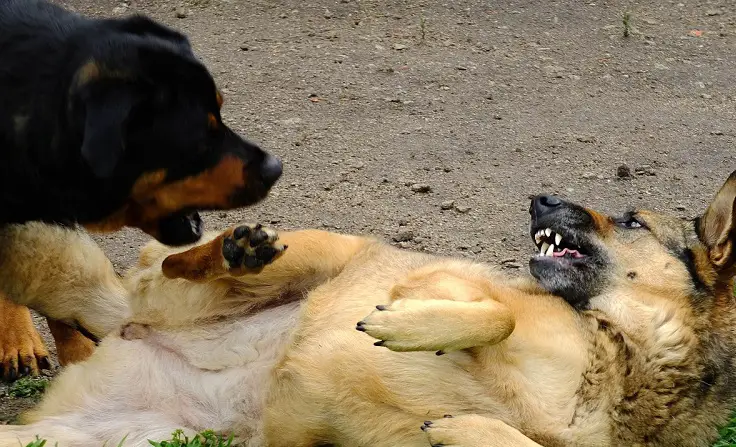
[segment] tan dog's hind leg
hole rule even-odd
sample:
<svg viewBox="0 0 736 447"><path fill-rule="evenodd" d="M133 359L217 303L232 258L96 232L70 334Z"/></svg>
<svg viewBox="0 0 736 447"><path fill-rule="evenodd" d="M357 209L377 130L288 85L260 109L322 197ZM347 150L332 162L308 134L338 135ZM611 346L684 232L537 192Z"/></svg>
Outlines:
<svg viewBox="0 0 736 447"><path fill-rule="evenodd" d="M515 325L514 315L506 305L494 299L500 293L520 293L512 288L496 284L488 279L493 276L486 267L453 261L445 261L415 270L394 286L390 293L392 303L385 305L379 305L375 311L358 323L357 329L379 340L376 344L397 351L449 351L496 344L505 339L512 333Z"/></svg>
<svg viewBox="0 0 736 447"><path fill-rule="evenodd" d="M65 366L85 360L91 355L95 347L95 343L75 329L63 323L47 318L47 322L51 333L53 335L57 350L58 359L61 366Z"/></svg>
<svg viewBox="0 0 736 447"><path fill-rule="evenodd" d="M22 376L39 374L39 369L50 369L49 355L43 342L34 325L28 308L14 303L0 294L0 363L2 378L6 380L14 380Z"/></svg>
<svg viewBox="0 0 736 447"><path fill-rule="evenodd" d="M425 422L422 428L428 435L429 442L432 446L455 447L542 447L511 426L499 420L477 415L464 415L456 417L447 417L438 420Z"/></svg>

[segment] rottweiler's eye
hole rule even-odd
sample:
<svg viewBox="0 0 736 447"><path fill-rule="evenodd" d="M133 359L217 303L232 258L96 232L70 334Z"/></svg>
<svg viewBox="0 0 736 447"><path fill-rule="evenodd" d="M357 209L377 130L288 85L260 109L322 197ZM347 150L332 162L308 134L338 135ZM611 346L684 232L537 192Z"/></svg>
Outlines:
<svg viewBox="0 0 736 447"><path fill-rule="evenodd" d="M615 220L616 224L620 227L627 229L634 229L645 228L645 224L640 220L633 213L629 213L621 218Z"/></svg>

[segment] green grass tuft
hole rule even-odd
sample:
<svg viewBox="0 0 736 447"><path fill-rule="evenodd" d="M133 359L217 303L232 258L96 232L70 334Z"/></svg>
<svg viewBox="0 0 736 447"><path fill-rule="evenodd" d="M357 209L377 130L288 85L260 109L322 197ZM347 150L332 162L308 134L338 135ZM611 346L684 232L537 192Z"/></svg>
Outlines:
<svg viewBox="0 0 736 447"><path fill-rule="evenodd" d="M38 378L23 377L14 382L8 389L8 394L13 397L18 398L26 398L30 397L35 398L43 394L49 384L48 379L42 377Z"/></svg>

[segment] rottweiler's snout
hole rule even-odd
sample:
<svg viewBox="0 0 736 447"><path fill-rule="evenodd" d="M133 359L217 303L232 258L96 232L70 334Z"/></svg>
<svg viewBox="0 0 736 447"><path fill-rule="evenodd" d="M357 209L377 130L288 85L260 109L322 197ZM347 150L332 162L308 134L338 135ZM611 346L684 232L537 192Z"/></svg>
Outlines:
<svg viewBox="0 0 736 447"><path fill-rule="evenodd" d="M258 171L265 187L271 187L280 177L283 170L281 161L276 157L269 154L266 154L260 164Z"/></svg>

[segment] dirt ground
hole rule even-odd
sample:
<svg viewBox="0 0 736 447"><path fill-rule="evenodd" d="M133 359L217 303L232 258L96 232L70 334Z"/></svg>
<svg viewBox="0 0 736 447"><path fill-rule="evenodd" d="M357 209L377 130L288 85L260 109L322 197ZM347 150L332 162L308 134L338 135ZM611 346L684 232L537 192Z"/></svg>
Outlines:
<svg viewBox="0 0 736 447"><path fill-rule="evenodd" d="M701 212L710 196L736 166L736 115L735 89L736 7L731 1L657 0L642 3L616 0L441 1L301 0L219 0L159 1L66 0L61 3L85 14L109 17L144 12L188 34L196 50L210 68L225 94L224 118L230 125L284 160L285 173L266 201L248 210L207 215L208 228L221 228L242 221L267 223L280 229L311 227L379 236L406 248L467 257L502 265L513 272L523 271L534 248L527 234L529 195L549 191L615 214L631 207L646 207L691 218ZM97 238L120 270L131 264L144 237L133 230ZM27 403L4 399L0 418L6 417ZM624 37L623 15L630 10L631 36ZM619 178L617 171L622 164L631 170L631 178Z"/></svg>

